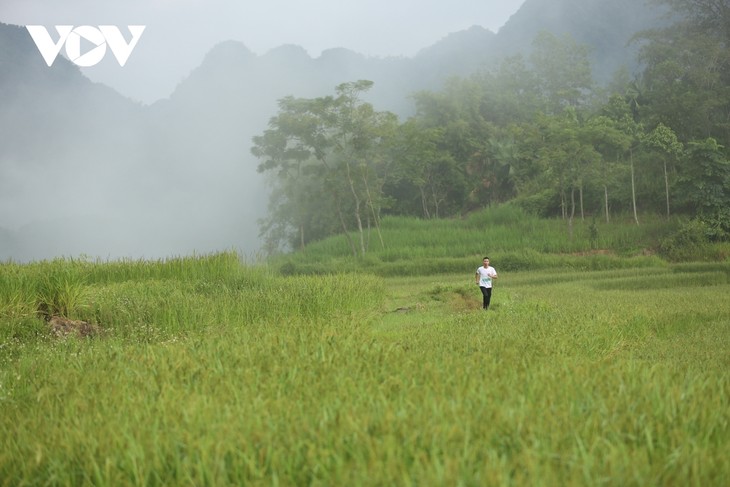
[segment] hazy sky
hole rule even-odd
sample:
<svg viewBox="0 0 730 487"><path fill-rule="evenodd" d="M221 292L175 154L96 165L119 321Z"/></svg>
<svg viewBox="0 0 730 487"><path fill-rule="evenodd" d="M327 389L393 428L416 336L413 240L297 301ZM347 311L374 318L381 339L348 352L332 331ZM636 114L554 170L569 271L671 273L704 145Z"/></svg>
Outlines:
<svg viewBox="0 0 730 487"><path fill-rule="evenodd" d="M234 0L122 0L118 1L86 0L0 0L0 22L18 25L44 24L55 37L54 25L118 25L129 40L126 25L145 25L146 29L126 65L122 69L109 53L99 65L82 70L90 79L108 84L126 96L147 103L169 96L179 82L200 63L204 55L216 43L230 39L240 41L258 55L283 44L296 44L304 47L311 57L318 57L322 51L330 48L343 47L368 56L412 56L422 48L430 46L448 34L479 25L496 32L522 4L524 0L281 0L240 1Z"/></svg>

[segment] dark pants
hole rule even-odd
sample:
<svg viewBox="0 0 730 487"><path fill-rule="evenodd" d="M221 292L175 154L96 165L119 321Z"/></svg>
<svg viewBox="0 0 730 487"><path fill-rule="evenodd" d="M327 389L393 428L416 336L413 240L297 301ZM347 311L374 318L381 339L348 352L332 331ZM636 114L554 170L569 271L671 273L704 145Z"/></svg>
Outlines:
<svg viewBox="0 0 730 487"><path fill-rule="evenodd" d="M483 309L488 309L491 300L492 288L480 287L480 289L483 295Z"/></svg>

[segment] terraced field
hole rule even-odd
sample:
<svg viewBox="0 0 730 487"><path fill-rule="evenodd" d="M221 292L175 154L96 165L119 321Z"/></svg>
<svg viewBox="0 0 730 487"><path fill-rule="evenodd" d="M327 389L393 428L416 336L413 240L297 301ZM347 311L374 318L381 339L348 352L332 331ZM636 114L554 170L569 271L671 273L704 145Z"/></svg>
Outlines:
<svg viewBox="0 0 730 487"><path fill-rule="evenodd" d="M0 266L0 485L721 485L730 475L726 454L730 446L730 307L727 263L614 265L606 270L575 270L592 265L541 269L530 272L501 269L490 311L480 310L481 295L473 282L473 269L422 276L378 277L362 270L336 275L281 275L272 268L242 266L235 255L223 254L165 262L91 263L80 261ZM54 334L38 311L92 324L96 332L83 338Z"/></svg>

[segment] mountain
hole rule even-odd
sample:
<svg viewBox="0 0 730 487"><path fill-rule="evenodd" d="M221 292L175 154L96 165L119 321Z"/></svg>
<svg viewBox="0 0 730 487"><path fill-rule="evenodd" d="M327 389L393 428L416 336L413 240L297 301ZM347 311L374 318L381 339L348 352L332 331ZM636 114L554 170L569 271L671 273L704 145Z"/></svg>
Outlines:
<svg viewBox="0 0 730 487"><path fill-rule="evenodd" d="M106 253L116 246L110 242L82 247L77 246L78 239L88 242L97 241L100 235L112 234L98 222L112 220L121 207L117 202L126 200L128 188L116 187L113 182L123 179L143 162L136 158L136 147L146 134L140 122L144 112L142 106L134 103L106 86L88 81L75 65L59 57L51 69L45 65L25 28L0 24L0 131L2 138L0 149L0 226L5 227L0 235L0 258L19 258L50 257L60 252L66 255L77 255L81 252Z"/></svg>
<svg viewBox="0 0 730 487"><path fill-rule="evenodd" d="M594 78L600 84L608 83L619 68L626 67L630 73L637 69L636 57L638 46L630 42L633 36L639 31L655 27L662 24L663 9L649 0L615 0L608 2L597 0L526 0L522 7L517 11L499 31L495 47L500 52L506 55L529 52L534 38L540 31L547 31L557 35L569 35L579 44L590 46Z"/></svg>
<svg viewBox="0 0 730 487"><path fill-rule="evenodd" d="M0 179L0 259L26 260L83 254L105 258L154 258L229 249L252 253L258 248L257 220L265 215L268 196L262 177L256 171L257 161L250 155L251 137L264 131L282 96L312 97L332 94L336 84L366 78L376 83L366 97L379 110L390 110L405 118L415 111L410 95L419 90L438 90L450 76L465 76L493 65L506 56L529 52L532 41L541 30L570 34L577 42L590 44L597 78L605 83L619 66L635 67L634 50L626 45L635 31L656 25L655 9L623 0L608 3L597 0L528 0L497 34L478 26L451 34L411 58L370 58L342 48L329 49L313 59L300 46L286 45L257 56L239 42L229 41L213 46L201 64L180 82L170 97L147 106L132 102L104 85L88 81L74 64L59 56L51 68L46 66L24 27L0 24Z"/></svg>

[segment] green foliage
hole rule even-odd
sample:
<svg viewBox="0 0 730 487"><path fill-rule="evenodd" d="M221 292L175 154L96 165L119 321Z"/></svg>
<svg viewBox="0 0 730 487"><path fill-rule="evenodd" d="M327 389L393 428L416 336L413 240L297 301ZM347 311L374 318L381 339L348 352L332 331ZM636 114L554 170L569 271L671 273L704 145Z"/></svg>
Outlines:
<svg viewBox="0 0 730 487"><path fill-rule="evenodd" d="M643 73L603 91L592 80L588 49L567 36L560 37L545 31L535 37L529 63L523 55L506 59L497 66L467 78L451 78L440 91L415 93L416 114L402 123L358 101L358 93L369 88L369 82L346 83L337 87L337 96L307 100L288 97L280 101L280 112L263 135L255 138L253 152L262 160L259 170L278 172L270 212L262 227L271 254L286 248L300 248L336 232L344 235L351 255L374 251L364 235L373 228L381 247L396 246L381 234L381 216L416 216L427 219L459 216L512 200L536 215L583 219L601 213L607 223L615 216L631 210L635 224L640 225L639 213L660 212L668 217L700 214L718 241L725 239L730 229L726 148L730 142L727 120L730 80L726 10L709 3L680 0L659 0L671 9L671 26L638 34Z"/></svg>
<svg viewBox="0 0 730 487"><path fill-rule="evenodd" d="M269 253L303 246L308 242L334 233L335 229L347 233L349 228L355 227L358 242L350 241L352 255L365 254L364 228L370 224L379 229L380 215L387 201L383 193L384 179L391 161L385 155L397 124L395 115L388 112L376 112L371 105L360 100L361 94L372 87L372 81L360 80L338 85L335 90L336 95L303 100L289 96L279 100L280 112L271 119L268 129L261 135L254 137L251 152L260 159L259 172L273 172L274 189L270 198L270 215L262 226Z"/></svg>
<svg viewBox="0 0 730 487"><path fill-rule="evenodd" d="M38 310L38 303L36 297L36 289L37 285L35 275L28 272L23 266L16 264L9 263L7 264L2 264L0 275L0 320L13 320L17 318L22 318L35 317Z"/></svg>
<svg viewBox="0 0 730 487"><path fill-rule="evenodd" d="M674 274L669 274L658 279L656 276L645 276L625 278L602 282L594 284L595 288L601 290L629 290L642 291L673 288L692 288L700 286L717 286L727 284L727 275L723 272L706 272L702 273L693 273L688 275Z"/></svg>
<svg viewBox="0 0 730 487"><path fill-rule="evenodd" d="M0 274L0 315L9 318L27 318L38 315L47 319L53 316L70 317L80 312L86 304L86 287L84 266L81 264L75 268L67 265L63 260L60 259L48 262L42 262L31 267L29 272L17 264L3 264Z"/></svg>
<svg viewBox="0 0 730 487"><path fill-rule="evenodd" d="M394 138L389 145L388 156L398 163L393 165L389 179L385 181L383 190L390 203L387 210L390 214L417 215L427 219L453 215L462 208L467 182L465 176L457 167L452 152L447 149L446 132L442 126L429 126L428 120L410 119L398 127Z"/></svg>
<svg viewBox="0 0 730 487"><path fill-rule="evenodd" d="M536 218L525 211L517 205L506 204L497 206L484 210L472 212L463 219L463 226L466 228L481 229L488 229L498 227L504 227L518 224L533 225L541 223L540 219Z"/></svg>
<svg viewBox="0 0 730 487"><path fill-rule="evenodd" d="M423 220L415 218L391 217L383 219L383 236L391 245L384 249L374 248L363 258L349 258L345 238L338 236L311 244L303 251L273 259L272 263L285 275L314 275L337 274L354 270L387 277L430 275L454 273L471 274L485 254L489 255L497 268L512 271L552 269L582 269L586 270L619 269L662 265L662 259L654 254L662 242L679 229L680 221L647 216L641 227L628 223L626 217L607 223L594 219L574 222L572 233L563 219L544 219L525 213L518 205L503 205L471 214L460 220ZM711 244L708 250L692 256L696 259L722 260L724 253L717 244Z"/></svg>
<svg viewBox="0 0 730 487"><path fill-rule="evenodd" d="M589 252L584 255L551 255L529 250L497 254L500 269L510 271L523 271L552 269L594 271L612 269L645 268L662 265L661 260L655 257L635 256L629 258L612 255L593 254Z"/></svg>
<svg viewBox="0 0 730 487"><path fill-rule="evenodd" d="M537 35L533 43L533 50L531 59L537 79L540 92L545 99L548 113L560 115L565 107L577 107L583 103L593 84L588 48L575 42L569 35L559 37L549 32L543 31Z"/></svg>
<svg viewBox="0 0 730 487"><path fill-rule="evenodd" d="M663 28L641 33L641 37L645 40L640 51L640 59L645 66L642 78L645 85L652 87L643 94L648 107L643 111L656 122L661 122L674 129L681 141L688 141L713 137L723 145L730 143L727 121L730 89L730 32L727 27L730 23L730 13L723 1L659 0L671 8L673 23Z"/></svg>
<svg viewBox="0 0 730 487"><path fill-rule="evenodd" d="M715 140L710 138L703 141L697 141L689 143L687 161L682 171L682 183L688 189L686 198L698 208L699 217L707 226L705 233L713 240L726 240L730 234L730 178L730 160Z"/></svg>
<svg viewBox="0 0 730 487"><path fill-rule="evenodd" d="M51 268L41 269L42 274L36 287L37 309L40 314L48 318L55 316L70 317L80 312L86 301L86 289L79 274L68 269L60 262L56 262Z"/></svg>
<svg viewBox="0 0 730 487"><path fill-rule="evenodd" d="M703 260L709 257L711 249L709 235L708 226L705 222L695 219L684 224L677 232L662 240L659 249L662 256L671 261L676 262L691 260Z"/></svg>
<svg viewBox="0 0 730 487"><path fill-rule="evenodd" d="M673 265L672 269L677 272L688 274L715 272L724 272L729 282L730 282L730 260L726 260L723 262L709 262L687 261Z"/></svg>
<svg viewBox="0 0 730 487"><path fill-rule="evenodd" d="M107 336L142 343L154 343L197 330L205 330L234 319L247 323L283 323L294 317L301 319L319 318L328 319L374 304L380 296L376 279L370 276L355 280L347 276L331 276L320 278L298 277L280 281L266 266L244 267L235 254L225 253L207 256L152 262L95 262L58 260L22 266L10 264L0 266L3 288L0 315L2 322L0 337L11 343L23 336L48 336L50 330L42 326L36 308L47 318L55 314L96 324ZM6 285L15 280L28 283L25 287Z"/></svg>
<svg viewBox="0 0 730 487"><path fill-rule="evenodd" d="M517 205L530 214L537 215L543 217L547 217L555 214L555 208L559 205L555 204L558 199L557 192L553 189L543 189L543 190L517 197L514 202Z"/></svg>
<svg viewBox="0 0 730 487"><path fill-rule="evenodd" d="M99 280L88 289L97 313L117 319L109 333L96 340L48 340L30 333L0 342L0 434L5 439L0 464L0 477L7 485L261 485L265 484L310 485L509 485L513 484L600 485L608 478L619 484L719 485L730 473L726 460L730 387L727 376L728 309L717 305L728 295L728 264L696 264L622 269L501 272L490 313L479 310L479 294L469 276L455 275L378 279L360 273L315 277L275 276L268 268L234 265L230 256L214 256L168 263L109 263L57 262L53 265ZM35 282L35 265L0 269Z"/></svg>

